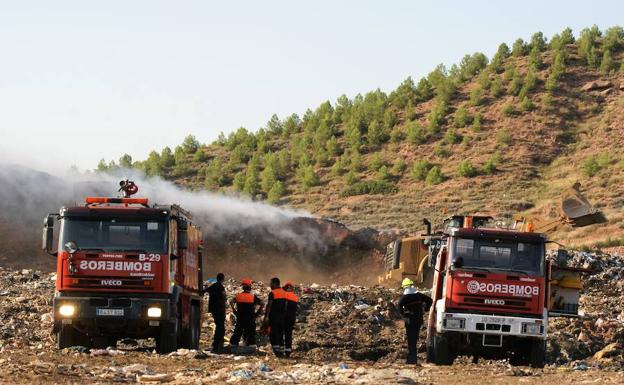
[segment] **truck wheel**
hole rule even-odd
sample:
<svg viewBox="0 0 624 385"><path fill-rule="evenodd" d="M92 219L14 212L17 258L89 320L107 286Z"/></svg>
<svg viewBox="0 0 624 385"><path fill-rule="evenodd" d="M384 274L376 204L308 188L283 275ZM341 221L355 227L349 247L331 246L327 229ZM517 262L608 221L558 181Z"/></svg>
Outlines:
<svg viewBox="0 0 624 385"><path fill-rule="evenodd" d="M86 348L90 348L91 346L90 342L87 336L80 332L70 325L61 325L61 326L57 335L57 345L59 349L62 349L74 346L83 346Z"/></svg>
<svg viewBox="0 0 624 385"><path fill-rule="evenodd" d="M200 306L197 304L193 304L191 307L191 311L190 318L191 322L190 329L190 344L189 349L199 349L200 336L201 330L201 319Z"/></svg>
<svg viewBox="0 0 624 385"><path fill-rule="evenodd" d="M433 340L433 360L434 364L439 365L450 365L454 362L449 352L449 347L448 340L445 336L439 335L434 335Z"/></svg>
<svg viewBox="0 0 624 385"><path fill-rule="evenodd" d="M161 326L159 335L156 339L156 349L158 353L163 354L169 353L178 349L178 340L180 336L180 323L177 318L175 321L169 322L164 321Z"/></svg>
<svg viewBox="0 0 624 385"><path fill-rule="evenodd" d="M543 368L545 364L546 346L546 341L542 340L533 340L530 345L530 366L536 368Z"/></svg>

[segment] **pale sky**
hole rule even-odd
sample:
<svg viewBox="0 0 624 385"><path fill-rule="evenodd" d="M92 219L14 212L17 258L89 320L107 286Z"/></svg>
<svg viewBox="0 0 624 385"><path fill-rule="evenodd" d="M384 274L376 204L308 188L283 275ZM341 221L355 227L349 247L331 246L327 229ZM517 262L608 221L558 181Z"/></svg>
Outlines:
<svg viewBox="0 0 624 385"><path fill-rule="evenodd" d="M83 1L19 1L0 1L0 161L25 164L50 171L66 169L73 164L84 170L94 168L100 158L116 159L125 152L140 160L151 150L178 144L190 132L203 142L212 142L221 130L228 133L243 125L252 131L262 127L274 112L282 117L318 106L324 99L333 101L343 93L351 96L378 88L388 92L409 75L417 80L442 62L448 65L458 62L464 54L481 51L490 57L501 42L512 43L518 36L528 39L533 32L542 31L548 38L569 25L577 35L580 29L596 24L602 29L623 22L624 3L617 1L524 1L505 4L501 1L306 1Z"/></svg>

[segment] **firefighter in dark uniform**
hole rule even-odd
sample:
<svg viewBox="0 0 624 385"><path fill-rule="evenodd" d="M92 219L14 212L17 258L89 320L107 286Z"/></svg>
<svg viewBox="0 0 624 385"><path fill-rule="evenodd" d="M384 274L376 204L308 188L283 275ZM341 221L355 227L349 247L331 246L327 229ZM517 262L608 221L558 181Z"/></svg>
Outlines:
<svg viewBox="0 0 624 385"><path fill-rule="evenodd" d="M423 315L424 311L428 311L432 303L432 299L428 296L418 292L414 286L414 282L410 278L405 278L402 283L404 292L398 303L399 311L404 318L406 331L408 349L407 358L407 364L417 364L417 345L420 329L423 322Z"/></svg>
<svg viewBox="0 0 624 385"><path fill-rule="evenodd" d="M294 292L294 285L290 282L286 282L283 288L286 292L286 309L284 323L285 356L288 357L292 354L292 348L293 332L297 314L299 298Z"/></svg>
<svg viewBox="0 0 624 385"><path fill-rule="evenodd" d="M271 286L271 293L269 294L263 323L263 327L268 327L270 331L269 334L272 347L274 354L278 357L282 357L284 354L284 325L286 309L286 293L281 287L279 278L271 278L270 288Z"/></svg>
<svg viewBox="0 0 624 385"><path fill-rule="evenodd" d="M223 285L224 279L224 273L219 273L216 278L216 282L201 291L202 295L207 292L209 295L208 310L211 314L215 323L215 329L212 347L212 352L217 353L222 350L224 344L225 328L226 306L227 298L225 289Z"/></svg>
<svg viewBox="0 0 624 385"><path fill-rule="evenodd" d="M252 288L252 279L244 279L242 282L242 292L238 293L234 299L229 303L236 317L236 323L234 331L230 341L230 346L238 346L241 338L243 338L247 346L256 348L256 318L261 312L263 304L261 300L256 295L251 292Z"/></svg>

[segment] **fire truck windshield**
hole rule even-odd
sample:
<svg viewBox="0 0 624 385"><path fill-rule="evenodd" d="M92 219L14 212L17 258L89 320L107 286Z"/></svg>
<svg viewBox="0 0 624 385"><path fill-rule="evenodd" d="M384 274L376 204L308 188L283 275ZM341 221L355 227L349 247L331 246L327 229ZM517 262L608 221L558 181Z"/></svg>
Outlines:
<svg viewBox="0 0 624 385"><path fill-rule="evenodd" d="M78 218L65 218L62 220L59 247L71 241L75 242L80 250L154 252L165 253L167 249L167 222L163 220L139 219L134 218L122 219Z"/></svg>
<svg viewBox="0 0 624 385"><path fill-rule="evenodd" d="M487 239L476 239L456 238L454 252L454 267L475 268L493 270L503 270L517 272L521 272L530 275L543 275L544 265L544 245L541 243L534 243L518 242L509 240Z"/></svg>

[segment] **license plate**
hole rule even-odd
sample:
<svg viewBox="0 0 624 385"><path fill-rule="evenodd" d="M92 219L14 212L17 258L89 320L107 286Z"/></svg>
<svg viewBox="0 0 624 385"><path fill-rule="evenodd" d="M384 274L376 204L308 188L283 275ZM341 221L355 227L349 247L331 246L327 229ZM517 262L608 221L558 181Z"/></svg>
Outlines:
<svg viewBox="0 0 624 385"><path fill-rule="evenodd" d="M115 309L101 308L97 308L96 311L97 316L124 316L124 309Z"/></svg>
<svg viewBox="0 0 624 385"><path fill-rule="evenodd" d="M487 323L503 323L504 319L502 318L496 318L484 317L482 320L482 322Z"/></svg>

